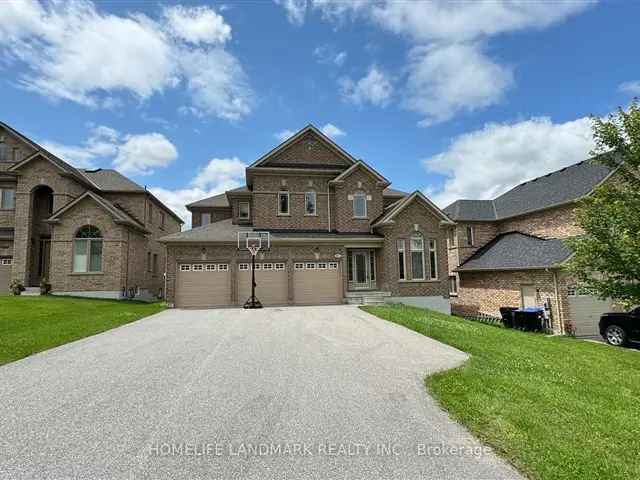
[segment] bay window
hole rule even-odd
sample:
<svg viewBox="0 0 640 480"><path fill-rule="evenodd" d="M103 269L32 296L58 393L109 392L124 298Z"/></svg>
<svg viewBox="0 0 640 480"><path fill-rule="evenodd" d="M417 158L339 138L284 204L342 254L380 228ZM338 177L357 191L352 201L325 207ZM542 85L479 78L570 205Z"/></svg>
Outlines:
<svg viewBox="0 0 640 480"><path fill-rule="evenodd" d="M402 238L396 241L397 247L398 269L398 276L399 280L406 280L406 270L405 247L405 242Z"/></svg>
<svg viewBox="0 0 640 480"><path fill-rule="evenodd" d="M411 256L412 278L414 280L424 280L425 278L424 246L424 240L421 234L417 234L411 237Z"/></svg>

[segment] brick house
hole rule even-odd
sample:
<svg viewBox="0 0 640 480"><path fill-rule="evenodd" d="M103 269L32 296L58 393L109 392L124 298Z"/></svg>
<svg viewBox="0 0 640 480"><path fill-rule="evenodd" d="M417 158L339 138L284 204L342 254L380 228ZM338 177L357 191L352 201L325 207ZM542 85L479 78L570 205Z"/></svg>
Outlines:
<svg viewBox="0 0 640 480"><path fill-rule="evenodd" d="M140 297L160 296L164 290L165 247L156 240L161 236L180 231L182 220L144 188L115 171L106 169L82 170L73 167L9 126L0 122L0 291L7 291L10 280L18 280L26 287L38 287L42 281L49 281L53 294L66 294L107 298L122 298L124 294Z"/></svg>
<svg viewBox="0 0 640 480"><path fill-rule="evenodd" d="M264 247L256 258L257 296L265 305L310 304L327 304L398 301L449 311L447 274L446 227L453 225L452 221L419 191L409 194L391 189L389 181L365 162L355 158L310 124L246 168L246 185L186 206L192 215L193 229L161 238L167 247L167 299L178 307L200 307L242 305L250 295L250 254L237 238L262 232Z"/></svg>
<svg viewBox="0 0 640 480"><path fill-rule="evenodd" d="M499 307L547 306L552 320L553 330L559 333L571 332L581 335L598 335L597 326L600 312L612 309L611 302L599 300L574 282L563 269L563 265L572 255L564 240L582 232L574 220L576 202L593 191L599 185L610 178L612 172L606 167L590 159L520 184L494 200L458 200L443 210L457 223L448 232L448 256L452 312L461 315L500 315Z"/></svg>

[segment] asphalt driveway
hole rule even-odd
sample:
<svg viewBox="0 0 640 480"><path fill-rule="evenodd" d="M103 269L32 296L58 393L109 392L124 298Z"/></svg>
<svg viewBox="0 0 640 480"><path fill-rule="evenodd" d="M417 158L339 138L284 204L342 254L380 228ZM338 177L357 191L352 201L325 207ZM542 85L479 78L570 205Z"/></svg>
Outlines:
<svg viewBox="0 0 640 480"><path fill-rule="evenodd" d="M260 310L169 310L161 314L0 367L0 478L124 478L301 479L334 478L354 480L397 479L472 479L519 478L518 474L454 422L428 397L423 384L424 373L457 366L467 358L463 353L394 324L378 319L351 306L271 308Z"/></svg>

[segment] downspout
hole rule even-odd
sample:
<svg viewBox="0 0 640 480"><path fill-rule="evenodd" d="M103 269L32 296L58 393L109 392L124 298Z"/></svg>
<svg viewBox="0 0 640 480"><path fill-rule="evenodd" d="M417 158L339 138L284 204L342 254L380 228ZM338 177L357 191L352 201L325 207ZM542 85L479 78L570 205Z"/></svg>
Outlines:
<svg viewBox="0 0 640 480"><path fill-rule="evenodd" d="M560 328L560 334L565 334L564 320L561 315L560 302L559 289L558 284L557 271L553 270L554 291L556 302L556 307Z"/></svg>
<svg viewBox="0 0 640 480"><path fill-rule="evenodd" d="M330 199L330 186L328 182L327 185L327 201L328 221L328 232L331 232L331 218Z"/></svg>
<svg viewBox="0 0 640 480"><path fill-rule="evenodd" d="M129 245L130 247L130 231L131 230L127 229L127 247L125 277L125 295L127 295L128 289L128 282L129 258L130 250Z"/></svg>
<svg viewBox="0 0 640 480"><path fill-rule="evenodd" d="M165 245L165 263L164 278L164 282L163 297L166 303L167 297L167 283L168 263L168 248L166 244Z"/></svg>

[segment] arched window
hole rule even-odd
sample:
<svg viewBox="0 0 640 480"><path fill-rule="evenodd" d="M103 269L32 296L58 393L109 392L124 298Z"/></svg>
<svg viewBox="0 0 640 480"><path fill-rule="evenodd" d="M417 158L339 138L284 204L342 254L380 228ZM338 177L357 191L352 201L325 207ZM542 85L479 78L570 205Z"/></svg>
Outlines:
<svg viewBox="0 0 640 480"><path fill-rule="evenodd" d="M357 192L353 194L353 216L356 218L367 218L367 200L365 192Z"/></svg>
<svg viewBox="0 0 640 480"><path fill-rule="evenodd" d="M411 238L411 257L412 279L417 280L425 280L425 270L424 247L424 239L421 233L415 233Z"/></svg>
<svg viewBox="0 0 640 480"><path fill-rule="evenodd" d="M103 241L101 233L99 229L91 225L87 225L78 230L75 237L74 242L73 271L79 273L93 272L102 272L102 263Z"/></svg>

